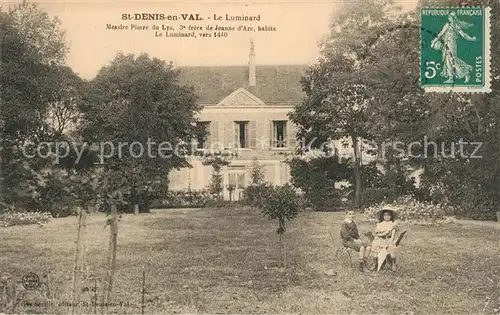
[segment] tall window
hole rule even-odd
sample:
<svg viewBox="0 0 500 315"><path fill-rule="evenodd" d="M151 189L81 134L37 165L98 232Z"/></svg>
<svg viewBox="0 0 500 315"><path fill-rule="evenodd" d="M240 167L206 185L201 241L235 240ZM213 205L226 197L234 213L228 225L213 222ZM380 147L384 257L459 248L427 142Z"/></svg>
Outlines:
<svg viewBox="0 0 500 315"><path fill-rule="evenodd" d="M273 121L273 128L272 143L272 147L277 148L282 148L286 147L286 125L287 121Z"/></svg>
<svg viewBox="0 0 500 315"><path fill-rule="evenodd" d="M229 184L235 186L235 188L240 189L244 189L246 185L246 180L245 173L235 172L233 173L229 173Z"/></svg>
<svg viewBox="0 0 500 315"><path fill-rule="evenodd" d="M207 149L208 147L208 134L204 135L198 135L197 140L197 148L200 149ZM197 126L198 126L202 129L200 130L204 130L208 133L210 130L210 122L197 122Z"/></svg>
<svg viewBox="0 0 500 315"><path fill-rule="evenodd" d="M247 121L236 121L235 124L237 142L239 143L239 147L242 148L248 148L249 144L248 142L249 134L249 122Z"/></svg>
<svg viewBox="0 0 500 315"><path fill-rule="evenodd" d="M237 175L237 188L241 189L245 188L245 173L241 173Z"/></svg>

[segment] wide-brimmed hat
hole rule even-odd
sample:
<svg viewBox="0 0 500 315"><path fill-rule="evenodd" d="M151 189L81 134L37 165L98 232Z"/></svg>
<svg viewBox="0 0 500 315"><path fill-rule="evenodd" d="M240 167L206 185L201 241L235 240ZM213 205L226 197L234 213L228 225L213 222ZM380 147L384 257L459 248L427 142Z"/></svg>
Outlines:
<svg viewBox="0 0 500 315"><path fill-rule="evenodd" d="M383 219L383 214L386 212L390 212L393 219L394 220L396 220L397 216L397 210L399 210L395 207L391 206L388 205L388 206L381 207L383 208L377 212L376 217L378 221L382 221Z"/></svg>

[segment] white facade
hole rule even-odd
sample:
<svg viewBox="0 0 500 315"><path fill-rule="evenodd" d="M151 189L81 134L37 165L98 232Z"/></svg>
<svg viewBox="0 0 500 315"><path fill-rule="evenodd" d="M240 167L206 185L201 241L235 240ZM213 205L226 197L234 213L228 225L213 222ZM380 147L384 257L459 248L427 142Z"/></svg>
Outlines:
<svg viewBox="0 0 500 315"><path fill-rule="evenodd" d="M230 164L222 169L225 199L230 198L226 188L230 184L236 185L236 190L233 195L236 200L241 190L249 184L251 167L254 158L257 158L265 173L265 180L275 185L283 185L291 180L289 165L285 161L285 155L291 153L296 146L296 126L289 120L288 115L304 96L300 80L307 66L302 65L256 66L254 46L251 42L248 66L198 67L189 67L181 68L180 83L193 86L199 98L199 103L204 106L198 117L199 123L205 127L209 134L205 139L199 139L199 150L213 152L224 151L238 154L230 160ZM203 165L201 157L192 157L188 159L192 167L169 173L169 190L196 190L207 189L212 175L212 167ZM350 140L345 148L338 140L335 146L342 157L352 156L352 150L349 146ZM368 162L369 158L362 161Z"/></svg>
<svg viewBox="0 0 500 315"><path fill-rule="evenodd" d="M200 145L200 151L213 152L225 151L238 155L229 159L231 163L222 170L224 188L231 184L235 185L236 189L233 196L237 200L241 190L250 183L250 172L253 158L257 157L265 175L265 180L275 185L281 185L290 182L290 173L289 166L285 161L285 153L290 153L296 144L295 137L296 128L288 119L287 114L294 108L288 104L280 104L267 105L244 88L240 88L214 106L205 106L198 118L200 122L205 124L209 134ZM169 177L171 190L181 190L188 189L197 190L206 189L210 181L212 173L212 167L203 165L201 157L191 157L189 161L192 167L171 172ZM224 196L229 199L229 193L225 188Z"/></svg>

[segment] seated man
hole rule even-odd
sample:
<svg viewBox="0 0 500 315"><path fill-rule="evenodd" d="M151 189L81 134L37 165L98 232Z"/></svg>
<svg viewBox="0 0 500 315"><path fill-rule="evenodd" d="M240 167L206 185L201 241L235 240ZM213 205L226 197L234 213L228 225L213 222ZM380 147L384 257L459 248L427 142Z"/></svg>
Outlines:
<svg viewBox="0 0 500 315"><path fill-rule="evenodd" d="M370 254L371 248L371 242L367 239L362 241L360 238L356 223L354 222L354 218L355 214L354 211L347 211L346 217L341 226L341 230L340 234L344 246L352 249L359 253L358 259L359 263L359 270L364 272L367 260Z"/></svg>

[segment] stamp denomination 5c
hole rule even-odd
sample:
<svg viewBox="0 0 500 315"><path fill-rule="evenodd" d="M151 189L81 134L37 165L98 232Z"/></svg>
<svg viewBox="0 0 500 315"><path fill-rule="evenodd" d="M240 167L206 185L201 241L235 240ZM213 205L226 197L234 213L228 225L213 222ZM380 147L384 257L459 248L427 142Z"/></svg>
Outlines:
<svg viewBox="0 0 500 315"><path fill-rule="evenodd" d="M449 7L445 8L421 8L420 73L420 83L426 92L449 92L486 93L491 92L490 79L490 7Z"/></svg>

